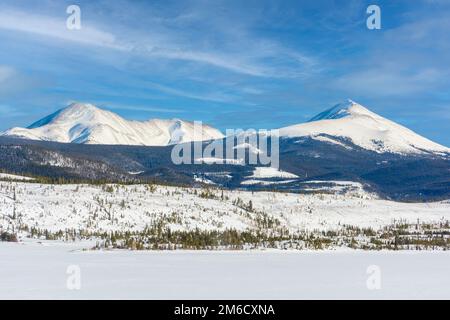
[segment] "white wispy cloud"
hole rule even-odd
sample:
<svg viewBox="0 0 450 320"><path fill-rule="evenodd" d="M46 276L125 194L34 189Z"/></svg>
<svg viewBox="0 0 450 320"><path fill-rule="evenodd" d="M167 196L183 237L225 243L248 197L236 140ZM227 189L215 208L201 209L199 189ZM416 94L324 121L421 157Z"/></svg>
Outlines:
<svg viewBox="0 0 450 320"><path fill-rule="evenodd" d="M19 117L23 116L27 113L19 111L17 108L14 108L8 105L0 104L0 115L4 118L10 117L8 118Z"/></svg>
<svg viewBox="0 0 450 320"><path fill-rule="evenodd" d="M154 89L167 94L174 95L187 98L196 100L209 101L223 103L231 102L237 100L234 96L218 92L199 93L195 93L188 91L178 89L164 85L156 83L148 83L149 88Z"/></svg>
<svg viewBox="0 0 450 320"><path fill-rule="evenodd" d="M368 54L353 60L349 69L341 76L332 81L337 89L349 92L371 96L405 96L424 93L435 93L447 87L448 78L450 74L450 56L447 52L450 48L450 34L448 30L450 26L450 21L441 14L423 14L417 15L409 15L407 19L396 27L383 31L378 39L369 47Z"/></svg>
<svg viewBox="0 0 450 320"><path fill-rule="evenodd" d="M18 94L25 92L28 90L42 86L45 83L42 81L40 82L35 78L22 73L15 68L11 66L7 65L0 65L0 98L4 98L11 95Z"/></svg>
<svg viewBox="0 0 450 320"><path fill-rule="evenodd" d="M0 12L0 29L12 31L24 32L47 37L89 45L105 47L122 50L128 49L118 44L113 34L103 31L95 27L84 24L80 30L69 30L66 26L66 20L62 18L57 18L29 13L23 11L3 9Z"/></svg>
<svg viewBox="0 0 450 320"><path fill-rule="evenodd" d="M407 72L394 68L377 67L357 72L352 72L337 79L335 83L337 88L342 90L354 92L358 94L362 94L374 96L398 96L427 91L442 80L440 71L433 69L412 70Z"/></svg>
<svg viewBox="0 0 450 320"><path fill-rule="evenodd" d="M122 110L137 111L148 112L169 113L181 113L185 112L185 110L174 108L165 107L145 106L124 105L112 104L108 103L106 104L100 104L98 105L103 107L103 106L108 109L117 110Z"/></svg>
<svg viewBox="0 0 450 320"><path fill-rule="evenodd" d="M9 79L15 74L15 70L11 67L2 65L0 65L0 84L4 83L5 82Z"/></svg>
<svg viewBox="0 0 450 320"><path fill-rule="evenodd" d="M296 77L311 71L315 63L312 58L285 48L274 42L249 36L244 32L231 39L223 39L234 44L230 50L218 50L213 46L206 48L198 44L203 44L201 38L193 44L191 39L185 40L178 35L179 29L173 30L169 28L158 28L142 31L136 31L124 26L108 26L96 21L96 25L92 24L90 20L82 19L82 30L69 30L66 26L65 16L57 17L36 14L9 8L0 10L0 30L23 32L60 41L115 50L137 55L151 59L164 59L190 62L219 68L241 74L258 77ZM223 25L224 32L229 38L227 27ZM194 14L185 14L191 18Z"/></svg>
<svg viewBox="0 0 450 320"><path fill-rule="evenodd" d="M235 72L255 76L269 76L271 75L265 67L252 65L249 63L242 63L238 57L225 56L215 53L186 50L177 50L165 48L149 48L146 54L156 57L189 61L202 63L229 70Z"/></svg>

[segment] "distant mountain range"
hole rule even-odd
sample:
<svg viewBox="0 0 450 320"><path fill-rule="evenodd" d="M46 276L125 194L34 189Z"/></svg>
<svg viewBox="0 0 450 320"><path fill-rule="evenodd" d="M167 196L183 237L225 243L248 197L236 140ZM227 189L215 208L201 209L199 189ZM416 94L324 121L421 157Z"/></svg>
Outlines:
<svg viewBox="0 0 450 320"><path fill-rule="evenodd" d="M202 126L201 137L194 137L194 123L177 119L168 120L154 119L146 121L129 121L112 112L100 109L90 104L74 103L34 123L26 128L13 127L0 135L16 137L26 139L67 143L122 145L165 146L199 140L214 140L224 138L223 134L218 130L206 125ZM341 138L348 139L354 144L365 149L377 152L406 153L449 153L450 149L427 139L396 123L382 117L370 111L358 103L349 100L319 114L306 123L302 123L279 129L281 137L310 137L314 139L339 144Z"/></svg>
<svg viewBox="0 0 450 320"><path fill-rule="evenodd" d="M156 181L187 185L205 184L225 188L242 188L256 190L279 190L302 193L317 192L333 192L342 186L355 187L353 181L384 198L406 201L425 201L450 199L450 149L429 140L402 126L380 116L352 101L347 101L317 115L308 122L279 129L279 169L269 168L260 164L250 165L237 162L174 165L171 158L172 150L177 143L189 144L193 140L192 123L180 120L152 120L145 122L127 121L110 112L101 110L91 105L73 105L35 123L26 129L15 128L4 132L0 138L0 171L25 175L41 176L57 179L118 181L139 182ZM203 139L224 143L233 137L225 137L216 129L204 126ZM253 149L244 145L246 159ZM204 141L203 149L210 143Z"/></svg>

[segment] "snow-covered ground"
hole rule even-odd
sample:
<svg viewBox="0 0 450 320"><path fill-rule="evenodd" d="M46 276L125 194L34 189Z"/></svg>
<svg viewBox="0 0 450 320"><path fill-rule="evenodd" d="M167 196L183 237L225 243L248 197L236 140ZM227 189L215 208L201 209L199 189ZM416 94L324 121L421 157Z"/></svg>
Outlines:
<svg viewBox="0 0 450 320"><path fill-rule="evenodd" d="M19 243L0 242L0 299L30 298L47 299L311 299L380 299L401 298L450 299L450 254L446 251L366 251L346 249L339 247L323 251L299 250L177 251L89 250L97 243L95 238L88 241L39 240L26 238L22 233ZM161 186L139 185L122 186L116 185L50 185L26 182L1 181L0 186L0 230L11 232L13 225L56 232L69 229L89 232L120 231L140 231L163 217L172 230L224 230L228 228L247 230L255 227L252 216L262 212L280 221L281 225L290 230L334 230L345 224L372 228L391 224L394 220L430 222L450 220L450 202L422 203L403 203L381 200L357 188L346 194L312 194L308 195L266 192L228 191ZM251 200L253 210L245 211Z"/></svg>
<svg viewBox="0 0 450 320"><path fill-rule="evenodd" d="M3 180L8 180L25 181L29 181L34 180L33 178L16 175L3 173L0 173L0 179Z"/></svg>
<svg viewBox="0 0 450 320"><path fill-rule="evenodd" d="M241 230L252 228L254 222L237 202L244 204L252 203L254 209L280 221L282 226L292 231L305 230L331 230L343 225L375 228L385 226L400 220L410 223L423 222L436 222L450 220L450 201L428 203L402 203L378 199L360 189L344 194L301 194L266 192L256 192L237 190L232 191L210 190L208 196L204 197L201 189L162 186L132 185L127 186L119 185L106 186L82 185L50 185L33 183L0 181L0 227L7 228L11 221L7 218L16 214L23 225L53 231L72 229L104 232L112 230L124 231L129 230L139 231L161 217L177 217L168 222L172 230L192 230L198 228L205 230L223 230L230 228Z"/></svg>
<svg viewBox="0 0 450 320"><path fill-rule="evenodd" d="M271 167L256 167L252 175L248 177L253 178L298 178L298 176L294 174Z"/></svg>
<svg viewBox="0 0 450 320"><path fill-rule="evenodd" d="M217 252L205 251L86 251L75 250L84 244L72 244L27 242L23 244L0 243L0 299L193 299L426 299L450 299L450 254L446 252L378 252L348 251L320 252L278 251L221 251Z"/></svg>
<svg viewBox="0 0 450 320"><path fill-rule="evenodd" d="M245 185L266 185L266 186L278 184L284 184L293 182L298 176L289 172L283 171L276 168L270 167L256 167L251 175L245 180L240 184ZM264 180L269 179L271 180Z"/></svg>

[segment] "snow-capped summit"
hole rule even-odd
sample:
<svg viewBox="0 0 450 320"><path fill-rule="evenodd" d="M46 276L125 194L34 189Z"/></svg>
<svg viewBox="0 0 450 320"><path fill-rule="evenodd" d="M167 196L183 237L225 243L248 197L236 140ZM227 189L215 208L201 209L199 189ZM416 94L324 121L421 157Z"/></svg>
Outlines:
<svg viewBox="0 0 450 320"><path fill-rule="evenodd" d="M348 98L345 102L337 104L333 107L320 113L312 118L308 122L323 120L338 119L350 116L360 115L362 116L364 115L372 117L376 117L381 118L381 117L359 104L355 102Z"/></svg>
<svg viewBox="0 0 450 320"><path fill-rule="evenodd" d="M203 124L201 137L194 135L194 123L176 119L167 120L155 119L144 121L129 121L112 112L101 109L91 104L74 103L32 124L26 128L12 128L0 135L13 136L28 139L69 143L92 144L111 144L157 146L161 146L198 140L208 140L223 138L222 132Z"/></svg>
<svg viewBox="0 0 450 320"><path fill-rule="evenodd" d="M410 153L450 153L450 149L429 140L398 124L380 116L361 105L351 100L347 100L317 115L306 123L298 124L280 129L280 135L287 137L296 137L309 136L317 140L325 141L330 143L341 144L340 139L333 139L333 137L349 139L354 144L363 148L377 152L388 152L405 154Z"/></svg>

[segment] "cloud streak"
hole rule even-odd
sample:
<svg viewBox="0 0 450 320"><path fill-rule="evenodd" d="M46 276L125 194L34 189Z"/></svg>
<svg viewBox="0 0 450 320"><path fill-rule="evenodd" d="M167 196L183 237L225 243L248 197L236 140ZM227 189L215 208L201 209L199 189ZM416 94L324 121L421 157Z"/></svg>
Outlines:
<svg viewBox="0 0 450 320"><path fill-rule="evenodd" d="M235 54L224 51L219 53L214 50L201 50L194 48L195 44L178 40L173 34L177 30L164 29L163 33L149 32L142 34L124 27L115 32L103 30L112 28L91 25L89 20L83 18L81 30L70 30L66 28L66 21L62 18L56 18L51 16L39 15L22 11L3 8L0 12L0 29L8 31L29 33L34 35L76 44L120 51L130 54L134 54L153 59L163 59L184 61L206 65L223 69L232 72L257 77L294 77L299 76L310 70L314 64L313 59L271 43L269 48L263 48L259 47L251 50L245 54L241 52ZM273 67L262 60L275 58L285 64L290 64L289 68L284 68L280 65ZM245 43L260 41L248 38L238 41Z"/></svg>
<svg viewBox="0 0 450 320"><path fill-rule="evenodd" d="M67 29L65 20L60 18L55 18L47 16L38 15L16 10L0 10L0 29L10 31L31 33L32 34L40 36L49 37L61 40L73 42L86 45L90 45L121 50L127 49L117 43L114 35L89 25L83 26L81 30L71 30Z"/></svg>
<svg viewBox="0 0 450 320"><path fill-rule="evenodd" d="M148 83L149 88L154 89L167 94L172 95L183 97L196 100L209 101L217 102L222 103L226 103L231 102L237 100L233 96L221 93L213 92L215 93L197 94L190 91L181 90L164 85L156 83Z"/></svg>
<svg viewBox="0 0 450 320"><path fill-rule="evenodd" d="M4 66L0 65L0 84L2 84L8 80L15 74L15 70L12 68L8 66Z"/></svg>

